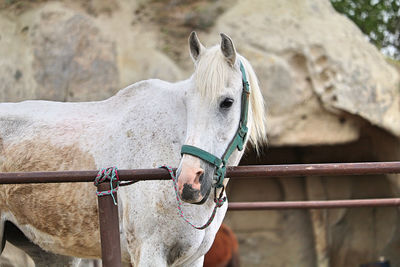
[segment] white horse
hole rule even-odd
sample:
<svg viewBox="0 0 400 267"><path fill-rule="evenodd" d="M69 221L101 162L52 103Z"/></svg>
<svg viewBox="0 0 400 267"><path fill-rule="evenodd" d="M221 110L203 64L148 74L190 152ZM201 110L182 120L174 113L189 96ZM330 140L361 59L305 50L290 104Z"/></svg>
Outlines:
<svg viewBox="0 0 400 267"><path fill-rule="evenodd" d="M242 63L250 85L250 95L247 126L250 130L244 138L257 146L266 140L264 104L255 74L248 61L237 53L230 38L223 34L221 44L207 49L199 41L196 34L192 33L189 39L190 52L195 66L195 72L189 79L175 83L158 80L149 80L136 83L122 90L114 96L104 101L75 103L63 103L47 101L26 101L19 103L0 103L0 172L87 170L116 166L121 169L153 168L163 164L177 166L179 195L185 201L183 209L187 217L193 224L200 225L206 222L214 207L213 177L216 167L201 158L188 154L180 155L181 146L185 144L199 148L221 158L236 134L241 116L243 84L240 67ZM202 266L204 254L208 251L227 211L227 203L218 209L214 221L204 230L195 229L178 216L176 199L171 181L143 181L119 189L119 206L122 260L137 266ZM3 228L6 223L12 223L31 241L46 251L57 254L81 258L101 258L96 190L92 183L52 184L0 185L0 242L3 236ZM237 165L243 153L235 149L228 161L228 165ZM224 179L225 186L229 179Z"/></svg>

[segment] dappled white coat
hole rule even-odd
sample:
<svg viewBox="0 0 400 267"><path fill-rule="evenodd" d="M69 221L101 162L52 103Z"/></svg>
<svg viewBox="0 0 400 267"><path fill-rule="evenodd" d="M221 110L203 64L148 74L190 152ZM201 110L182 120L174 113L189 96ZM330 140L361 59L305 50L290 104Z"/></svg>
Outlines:
<svg viewBox="0 0 400 267"><path fill-rule="evenodd" d="M208 141L200 147L221 156L236 131L240 112L239 104L232 111L234 115L229 128L219 122L209 125L215 118L206 111L193 115L190 110L199 110L192 106L201 95L196 89L196 83L193 75L190 79L176 83L170 83L159 80L148 80L131 85L109 99L97 102L67 103L44 101L27 101L19 103L0 103L0 171L70 170L99 168L116 166L120 169L153 168L163 164L179 166L181 158L180 147L191 140ZM195 230L177 215L177 205L171 181L143 181L129 186L120 188L118 192L122 251L124 261L131 262L136 266L202 266L203 256L210 247L226 212L227 204L219 208L212 224L204 230ZM82 258L100 258L100 250L95 187L89 183L75 184L15 185L0 185L0 241L5 220L11 221L21 229L27 237L47 251ZM238 55L246 67L254 95L250 102L249 127L255 123L258 133L254 139L262 139L265 133L264 120L254 121L254 106L258 104L257 113L263 113L262 100L252 69L246 60ZM214 206L212 193L203 205L184 204L184 211L189 220L198 225L205 224ZM240 104L241 92L241 76L236 63L230 74L228 85L235 84L234 88L227 89ZM196 135L206 135L205 139L186 135L189 128L198 131ZM242 153L235 152L230 161L231 165L237 164ZM198 100L206 109L213 110L211 100L206 106L205 101ZM221 53L218 46L209 53ZM191 114L192 121L187 120L187 114Z"/></svg>

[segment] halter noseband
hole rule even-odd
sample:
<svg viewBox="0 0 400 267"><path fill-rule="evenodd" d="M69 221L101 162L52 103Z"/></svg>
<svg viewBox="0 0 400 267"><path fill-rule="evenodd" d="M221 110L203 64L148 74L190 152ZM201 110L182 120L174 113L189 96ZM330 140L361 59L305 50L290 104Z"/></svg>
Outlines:
<svg viewBox="0 0 400 267"><path fill-rule="evenodd" d="M248 130L247 125L248 113L249 99L250 89L249 84L247 80L244 67L240 61L240 70L242 74L242 82L243 86L241 104L241 113L239 125L238 129L233 139L227 148L221 159L218 157L206 151L191 145L182 145L181 150L181 154L188 154L199 158L215 166L216 170L214 174L214 181L215 179L214 187L219 188L223 187L223 182L226 172L226 165L229 158L236 149L240 151L243 150L244 145Z"/></svg>

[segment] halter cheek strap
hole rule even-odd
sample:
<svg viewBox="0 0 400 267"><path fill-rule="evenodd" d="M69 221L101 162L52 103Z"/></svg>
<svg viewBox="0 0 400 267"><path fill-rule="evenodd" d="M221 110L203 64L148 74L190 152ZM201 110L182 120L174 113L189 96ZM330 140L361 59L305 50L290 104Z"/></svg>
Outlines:
<svg viewBox="0 0 400 267"><path fill-rule="evenodd" d="M250 89L243 64L240 61L240 70L242 74L242 82L243 86L241 104L241 115L238 129L233 139L227 148L225 152L221 158L218 157L206 151L194 146L188 145L183 145L181 148L181 154L188 154L199 158L213 165L216 169L214 174L214 178L215 182L214 185L217 189L223 187L223 181L225 177L226 171L226 165L229 159L233 152L237 149L240 151L243 150L248 130L247 126L248 114L249 99Z"/></svg>

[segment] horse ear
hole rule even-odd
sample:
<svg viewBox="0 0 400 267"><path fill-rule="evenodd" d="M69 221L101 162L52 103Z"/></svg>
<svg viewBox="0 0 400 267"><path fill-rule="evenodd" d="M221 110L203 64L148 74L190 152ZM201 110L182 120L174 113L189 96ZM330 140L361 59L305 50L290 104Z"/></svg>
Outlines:
<svg viewBox="0 0 400 267"><path fill-rule="evenodd" d="M228 63L232 66L235 64L236 58L236 51L233 42L230 37L229 37L223 33L221 33L221 50L223 54L226 58Z"/></svg>
<svg viewBox="0 0 400 267"><path fill-rule="evenodd" d="M203 45L200 42L197 36L196 32L192 31L190 35L189 40L190 53L192 58L195 63L202 51L203 50L205 49Z"/></svg>

